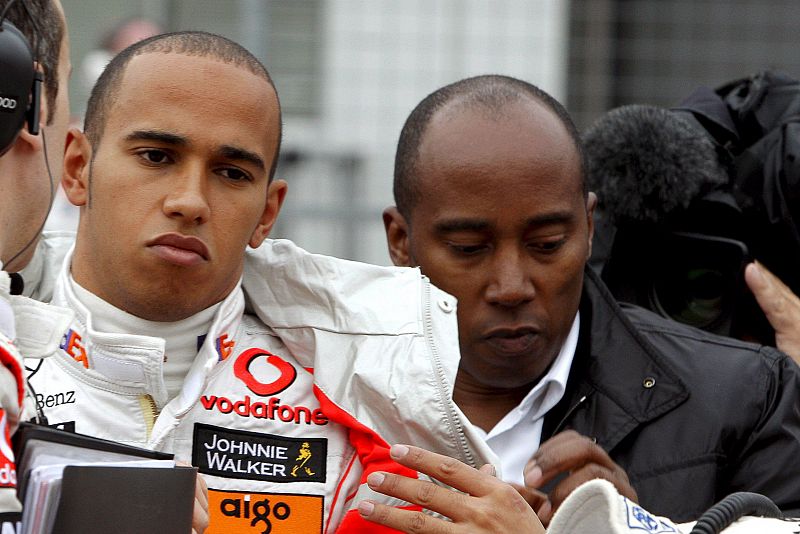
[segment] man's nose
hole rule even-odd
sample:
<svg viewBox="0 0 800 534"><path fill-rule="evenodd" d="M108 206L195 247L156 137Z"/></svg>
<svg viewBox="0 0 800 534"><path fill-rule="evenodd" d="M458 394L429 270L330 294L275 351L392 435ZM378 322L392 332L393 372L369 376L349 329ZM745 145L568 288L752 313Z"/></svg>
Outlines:
<svg viewBox="0 0 800 534"><path fill-rule="evenodd" d="M493 304L509 307L515 307L530 301L535 297L535 290L532 278L532 266L525 253L516 252L499 255L494 264L486 292L487 301Z"/></svg>
<svg viewBox="0 0 800 534"><path fill-rule="evenodd" d="M210 208L207 196L207 182L204 169L194 166L189 166L169 184L170 189L163 203L163 212L169 217L182 219L186 222L193 224L201 224L207 221L210 215Z"/></svg>

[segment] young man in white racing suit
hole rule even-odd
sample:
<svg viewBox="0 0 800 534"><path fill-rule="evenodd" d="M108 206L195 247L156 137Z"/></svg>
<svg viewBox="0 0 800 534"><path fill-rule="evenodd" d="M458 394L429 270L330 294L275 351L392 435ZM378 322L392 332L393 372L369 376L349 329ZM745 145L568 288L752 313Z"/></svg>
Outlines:
<svg viewBox="0 0 800 534"><path fill-rule="evenodd" d="M455 300L434 288L414 270L381 268L307 254L287 242L273 242L250 259L246 268L270 272L274 284L255 283L249 294L264 321L246 313L241 286L245 246L260 247L278 215L286 190L285 182L271 179L281 136L278 98L264 67L241 47L223 38L197 31L157 36L129 48L111 62L92 93L86 116L86 135L74 129L68 134L63 183L68 198L82 209L75 249L67 255L54 290L53 303L73 308L77 316L54 357L27 362L38 405L50 421L80 432L170 452L198 467L209 485L210 532L380 532L382 528L364 522L355 509L362 497L382 499L365 485L368 473L377 470L417 475L391 460L384 436L416 443L478 467L492 459L490 452L465 425L450 396L458 352Z"/></svg>

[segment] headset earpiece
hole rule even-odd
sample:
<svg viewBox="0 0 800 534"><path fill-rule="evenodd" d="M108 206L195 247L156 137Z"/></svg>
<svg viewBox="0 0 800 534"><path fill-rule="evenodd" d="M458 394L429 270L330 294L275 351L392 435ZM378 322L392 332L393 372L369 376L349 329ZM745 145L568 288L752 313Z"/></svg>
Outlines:
<svg viewBox="0 0 800 534"><path fill-rule="evenodd" d="M40 107L42 94L43 74L38 70L34 72L34 77L31 92L31 103L28 107L26 114L26 119L29 132L33 135L38 135L40 126Z"/></svg>
<svg viewBox="0 0 800 534"><path fill-rule="evenodd" d="M38 133L40 99L42 75L35 72L33 55L29 43L23 34L9 21L3 20L0 29L0 86L0 155L4 154L12 145L22 129L27 118L31 133ZM32 101L29 107L29 95Z"/></svg>

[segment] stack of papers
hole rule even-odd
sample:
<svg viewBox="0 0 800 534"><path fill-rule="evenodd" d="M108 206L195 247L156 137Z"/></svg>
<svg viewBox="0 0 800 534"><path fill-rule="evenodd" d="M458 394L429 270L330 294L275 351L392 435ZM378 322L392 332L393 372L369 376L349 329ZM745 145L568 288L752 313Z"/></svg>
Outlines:
<svg viewBox="0 0 800 534"><path fill-rule="evenodd" d="M18 494L23 505L22 534L44 534L56 531L68 534L80 532L182 532L190 531L193 506L196 469L176 466L171 455L36 425L23 424L15 435L17 454Z"/></svg>

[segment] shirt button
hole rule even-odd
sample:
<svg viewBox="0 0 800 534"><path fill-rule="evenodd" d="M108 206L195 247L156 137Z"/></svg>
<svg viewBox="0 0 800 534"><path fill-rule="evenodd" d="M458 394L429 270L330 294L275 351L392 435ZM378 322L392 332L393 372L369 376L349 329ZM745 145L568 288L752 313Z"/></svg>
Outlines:
<svg viewBox="0 0 800 534"><path fill-rule="evenodd" d="M656 379L653 377L645 377L642 383L642 386L647 389L650 389L654 387L656 383Z"/></svg>
<svg viewBox="0 0 800 534"><path fill-rule="evenodd" d="M447 313L451 313L454 309L454 304L449 301L445 299L443 299L438 301L438 305L443 312Z"/></svg>

